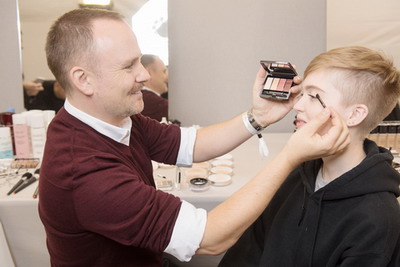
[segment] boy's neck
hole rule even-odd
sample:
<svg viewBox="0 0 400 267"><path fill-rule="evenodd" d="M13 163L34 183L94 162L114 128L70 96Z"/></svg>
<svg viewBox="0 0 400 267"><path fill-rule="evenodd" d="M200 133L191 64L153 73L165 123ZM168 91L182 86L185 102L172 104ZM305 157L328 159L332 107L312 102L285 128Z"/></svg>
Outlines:
<svg viewBox="0 0 400 267"><path fill-rule="evenodd" d="M352 141L346 149L340 153L327 157L323 158L322 172L322 176L324 180L330 182L345 173L357 166L366 156L363 146L363 140L358 140L356 141Z"/></svg>

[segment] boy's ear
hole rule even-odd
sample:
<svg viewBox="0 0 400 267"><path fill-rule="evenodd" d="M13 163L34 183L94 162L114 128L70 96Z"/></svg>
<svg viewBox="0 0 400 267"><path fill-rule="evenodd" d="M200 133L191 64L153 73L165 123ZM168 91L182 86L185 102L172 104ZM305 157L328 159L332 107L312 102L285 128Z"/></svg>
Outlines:
<svg viewBox="0 0 400 267"><path fill-rule="evenodd" d="M93 93L92 87L90 81L90 77L89 72L88 72L83 68L78 66L74 66L69 72L70 78L74 86L83 94L87 96L93 95L94 91Z"/></svg>
<svg viewBox="0 0 400 267"><path fill-rule="evenodd" d="M353 127L358 125L362 123L363 121L367 116L369 111L367 106L363 104L357 104L352 106L352 111L350 115L347 119L347 126L349 127Z"/></svg>

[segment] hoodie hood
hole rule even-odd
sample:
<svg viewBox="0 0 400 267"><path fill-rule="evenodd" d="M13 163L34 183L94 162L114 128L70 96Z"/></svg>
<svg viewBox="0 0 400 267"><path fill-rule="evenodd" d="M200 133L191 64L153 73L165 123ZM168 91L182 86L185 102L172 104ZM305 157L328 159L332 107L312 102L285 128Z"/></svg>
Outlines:
<svg viewBox="0 0 400 267"><path fill-rule="evenodd" d="M331 182L322 189L315 192L323 191L323 200L333 200L359 196L371 193L382 192L390 192L399 197L400 193L400 175L392 166L393 156L386 148L379 147L367 138L364 142L364 149L366 156L364 160L358 165L349 171L345 173ZM300 172L303 182L309 194L314 193L315 183L315 179L322 164L322 159L311 161L302 164Z"/></svg>

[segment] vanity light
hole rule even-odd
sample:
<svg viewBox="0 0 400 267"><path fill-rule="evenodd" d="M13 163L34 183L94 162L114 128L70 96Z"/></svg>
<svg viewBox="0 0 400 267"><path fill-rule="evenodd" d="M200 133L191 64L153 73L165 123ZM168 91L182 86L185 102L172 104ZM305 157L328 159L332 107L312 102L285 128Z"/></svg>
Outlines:
<svg viewBox="0 0 400 267"><path fill-rule="evenodd" d="M79 0L79 5L81 8L90 7L102 8L111 9L113 4L112 1L113 0Z"/></svg>

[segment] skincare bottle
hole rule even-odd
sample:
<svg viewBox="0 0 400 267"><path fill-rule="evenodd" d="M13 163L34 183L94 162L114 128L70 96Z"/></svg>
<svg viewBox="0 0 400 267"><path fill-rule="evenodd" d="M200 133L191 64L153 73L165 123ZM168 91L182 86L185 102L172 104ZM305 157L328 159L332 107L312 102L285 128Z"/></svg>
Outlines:
<svg viewBox="0 0 400 267"><path fill-rule="evenodd" d="M387 127L388 128L387 135L387 140L386 147L391 150L394 149L395 149L396 143L396 136L397 126L395 121L389 121Z"/></svg>
<svg viewBox="0 0 400 267"><path fill-rule="evenodd" d="M379 131L378 142L377 141L378 146L387 147L388 128L388 127L387 123L383 122L378 126Z"/></svg>
<svg viewBox="0 0 400 267"><path fill-rule="evenodd" d="M12 116L14 127L13 126L14 131L15 149L16 158L31 158L32 156L32 148L31 139L30 128L27 124L25 115L20 113L21 114L13 114Z"/></svg>
<svg viewBox="0 0 400 267"><path fill-rule="evenodd" d="M12 116L14 113L14 109L12 108L8 108L6 112L4 112L0 113L0 126L6 126L10 128L11 134L12 143L13 149L13 153L15 153L15 145L14 140L13 125Z"/></svg>
<svg viewBox="0 0 400 267"><path fill-rule="evenodd" d="M31 132L31 137L32 147L33 157L36 158L42 159L46 138L46 132L43 113L36 112L38 113L35 113L30 116Z"/></svg>
<svg viewBox="0 0 400 267"><path fill-rule="evenodd" d="M46 130L51 121L55 116L55 111L53 110L44 110L43 112L45 125Z"/></svg>
<svg viewBox="0 0 400 267"><path fill-rule="evenodd" d="M11 129L8 127L0 127L0 159L11 158L13 158L13 150L11 134Z"/></svg>

